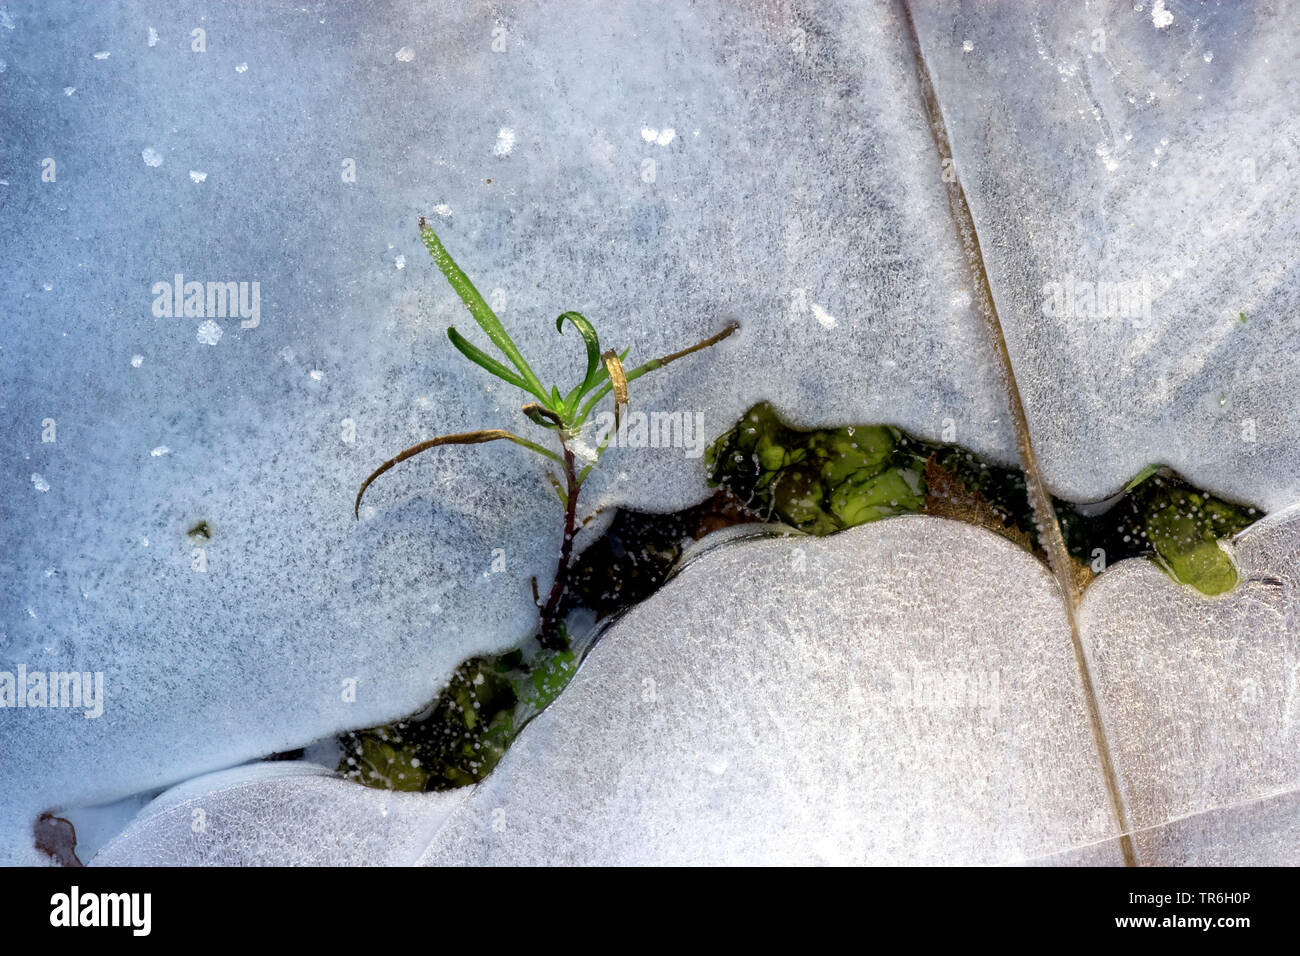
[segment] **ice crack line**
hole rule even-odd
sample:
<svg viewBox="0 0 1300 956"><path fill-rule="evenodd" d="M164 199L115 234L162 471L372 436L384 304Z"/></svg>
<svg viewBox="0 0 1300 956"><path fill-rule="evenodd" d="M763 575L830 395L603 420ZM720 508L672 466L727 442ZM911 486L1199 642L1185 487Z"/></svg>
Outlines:
<svg viewBox="0 0 1300 956"><path fill-rule="evenodd" d="M995 353L1015 431L1020 460L1040 537L1062 594L1071 631L1071 641L1093 736L1100 758L1104 778L1118 826L1121 848L1126 865L1137 865L1127 817L1079 627L1077 614L1081 590L1051 499L1038 466L1025 411L983 259L979 239L955 163L950 176L940 176L946 188L951 216L969 269L977 304ZM915 66L920 95L940 162L953 160L948 134L907 0L897 0Z"/></svg>

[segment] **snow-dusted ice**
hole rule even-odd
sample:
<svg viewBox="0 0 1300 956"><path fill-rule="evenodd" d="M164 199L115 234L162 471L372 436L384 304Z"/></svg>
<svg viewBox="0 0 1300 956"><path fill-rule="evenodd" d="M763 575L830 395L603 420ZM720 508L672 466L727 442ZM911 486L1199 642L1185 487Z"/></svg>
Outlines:
<svg viewBox="0 0 1300 956"><path fill-rule="evenodd" d="M1300 204L1296 203L1295 158L1300 142L1295 106L1300 92L1293 51L1300 42L1300 19L1291 7L1216 2L1031 4L1008 0L971 6L921 0L912 5L924 55L948 124L955 167L969 199L1041 462L1054 491L1085 501L1110 495L1152 460L1169 463L1198 484L1279 509L1300 496L1300 423L1295 396L1300 385L1300 285Z"/></svg>
<svg viewBox="0 0 1300 956"><path fill-rule="evenodd" d="M108 701L99 720L22 710L0 721L5 796L0 854L24 853L29 819L41 808L110 800L404 714L425 703L466 655L512 646L536 626L528 579L550 580L559 536L555 500L536 461L515 447L454 448L413 461L372 489L360 524L350 514L358 482L380 462L423 437L481 427L535 428L518 412L523 400L463 360L444 338L448 324L479 334L421 247L415 219L433 213L448 247L485 292L543 376L567 386L581 373L578 337L555 335L554 316L576 308L636 361L682 348L739 319L744 329L721 347L633 383L634 409L701 414L711 438L762 397L806 425L888 420L933 437L952 425L963 443L1008 462L1015 454L943 202L902 33L888 10L831 5L794 23L723 4L664 11L655 5L518 8L496 53L493 16L484 8L340 5L322 19L288 2L209 9L206 53L192 52L186 12L163 2L121 6L17 5L6 45L5 121L48 133L4 142L5 169L34 169L53 155L58 181L13 176L6 197L28 211L6 228L12 267L4 288L3 391L6 561L0 566L6 664L103 671ZM613 451L585 504L678 508L706 497L703 462L673 447ZM232 315L155 316L156 283L260 283L261 321L252 329ZM59 441L40 443L43 418L59 420ZM49 280L56 287L40 303L24 294ZM204 520L212 537L196 541L188 532ZM168 161L146 166L141 143ZM499 551L507 571L484 578ZM33 471L51 491L32 494ZM138 454L166 443L165 458Z"/></svg>
<svg viewBox="0 0 1300 956"><path fill-rule="evenodd" d="M1116 865L1123 861L1059 598L1043 566L1007 541L961 523L916 516L864 526L833 537L734 542L705 553L607 633L559 701L529 726L487 781L470 791L415 796L368 790L325 778L302 779L300 765L265 765L190 783L152 805L94 863L194 864L423 862L427 864L846 863L1008 863ZM1083 599L1084 642L1101 684L1102 711L1139 863L1292 862L1300 848L1295 799L1294 640L1265 581L1294 567L1300 544L1300 515L1293 512L1246 531L1234 544L1250 585L1217 603L1180 589L1143 560L1123 562ZM195 807L221 823L197 834L190 828Z"/></svg>
<svg viewBox="0 0 1300 956"><path fill-rule="evenodd" d="M1080 500L1106 496L1154 459L1171 463L1198 484L1280 510L1300 493L1295 182L1296 18L1270 8L1183 2L1065 6L910 4L955 154L940 158L926 124L901 5L540 2L497 11L455 3L212 5L196 52L191 11L162 0L93 4L7 2L0 37L0 121L27 134L0 140L7 272L0 293L0 669L103 673L103 715L50 707L0 711L0 862L35 862L30 825L40 810L118 800L190 779L102 852L105 861L542 861L549 802L575 807L561 845L573 859L1116 860L1118 851L1059 599L1035 560L975 528L908 518L821 541L743 543L709 554L609 633L578 678L479 789L450 797L377 794L303 768L225 769L419 708L466 656L511 647L537 625L528 578L548 583L559 543L556 501L535 458L506 443L438 449L383 477L355 522L351 502L362 477L401 449L436 434L496 426L534 435L517 394L462 359L444 337L448 324L486 344L422 248L414 223L425 214L546 380L567 389L582 370L579 337L555 335L554 316L577 309L634 362L680 349L738 320L743 329L718 347L631 383L632 409L700 415L711 439L762 398L800 426L884 421L1009 464L1016 458L1004 396L948 210L943 178L956 171L969 200L1039 455L1053 490ZM1292 697L1296 555L1291 520L1278 517L1235 544L1248 576L1234 594L1210 603L1142 563L1113 568L1084 599L1084 634L1139 855L1153 862L1267 858L1257 834L1295 841ZM611 450L585 492L584 508L680 509L707 496L702 460L671 447ZM1001 674L997 713L962 721L943 708L899 706L892 680L912 668ZM174 840L187 809L214 796L212 839Z"/></svg>

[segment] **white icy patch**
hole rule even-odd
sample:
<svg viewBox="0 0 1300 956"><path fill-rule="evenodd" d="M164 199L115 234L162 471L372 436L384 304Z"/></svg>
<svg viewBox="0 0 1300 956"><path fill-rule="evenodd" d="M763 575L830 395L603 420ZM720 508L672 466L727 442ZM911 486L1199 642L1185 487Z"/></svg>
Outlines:
<svg viewBox="0 0 1300 956"><path fill-rule="evenodd" d="M509 155L512 151L514 147L516 139L516 135L513 129L507 127L503 127L498 131L497 138L493 148L494 155L502 157Z"/></svg>
<svg viewBox="0 0 1300 956"><path fill-rule="evenodd" d="M151 147L146 147L141 154L142 159L147 166L154 167L162 166L164 159L161 153Z"/></svg>
<svg viewBox="0 0 1300 956"><path fill-rule="evenodd" d="M1043 567L1028 554L985 532L941 519L909 518L865 526L832 538L758 541L731 545L705 555L610 630L562 697L531 725L486 782L458 807L422 861L435 864L984 863L1015 861L1097 841L1115 833L1070 648L1063 606Z"/></svg>
<svg viewBox="0 0 1300 956"><path fill-rule="evenodd" d="M415 51L410 47L403 46L395 52L395 58L401 62L410 62L414 60L415 56Z"/></svg>
<svg viewBox="0 0 1300 956"><path fill-rule="evenodd" d="M196 333L196 338L200 343L215 346L219 342L223 335L223 329L219 324L211 320L207 320L198 327Z"/></svg>
<svg viewBox="0 0 1300 956"><path fill-rule="evenodd" d="M1292 105L1299 92L1291 62L1300 38L1300 19L1282 8L1193 2L1176 5L1195 30L1160 29L1173 14L1157 3L1149 23L1126 7L1052 4L1027 17L1019 4L968 11L953 4L923 3L914 10L924 52L948 123L957 168L961 170L1041 464L1054 491L1075 500L1105 498L1150 462L1168 462L1197 484L1277 509L1300 497L1300 418L1294 411L1300 385L1300 283L1292 251L1300 244L1300 205L1294 202L1293 164L1300 138ZM952 36L971 36L983 55L966 57L953 49Z"/></svg>
<svg viewBox="0 0 1300 956"><path fill-rule="evenodd" d="M166 455L171 451L167 446L163 445L164 446L158 446L152 449L150 453L151 457L161 457Z"/></svg>
<svg viewBox="0 0 1300 956"><path fill-rule="evenodd" d="M641 133L642 137L646 142L661 146L666 146L672 142L676 135L675 129L671 128L666 128L662 130L647 127L642 129Z"/></svg>
<svg viewBox="0 0 1300 956"><path fill-rule="evenodd" d="M194 183L201 183L205 181L207 177L207 173L202 171L191 170L189 176Z"/></svg>
<svg viewBox="0 0 1300 956"><path fill-rule="evenodd" d="M33 473L30 479L37 492L44 493L50 491L50 486L48 482L43 476L38 473Z"/></svg>
<svg viewBox="0 0 1300 956"><path fill-rule="evenodd" d="M1242 580L1235 590L1213 601L1176 584L1148 561L1123 562L1103 575L1085 595L1080 620L1132 826L1146 828L1228 807L1245 806L1280 793L1300 790L1300 696L1296 693L1300 671L1300 603L1294 586L1300 570L1300 510L1299 506L1261 521L1236 538L1234 549ZM1300 842L1292 842L1292 854L1300 853Z"/></svg>
<svg viewBox="0 0 1300 956"><path fill-rule="evenodd" d="M1166 8L1165 0L1155 0L1151 12L1151 19L1154 26L1158 29L1164 29L1171 25L1174 20L1173 13Z"/></svg>
<svg viewBox="0 0 1300 956"><path fill-rule="evenodd" d="M151 48L157 45L159 41L159 36L155 28L151 26L152 27L148 27L147 40L147 45Z"/></svg>
<svg viewBox="0 0 1300 956"><path fill-rule="evenodd" d="M460 796L453 794L418 794L370 790L332 776L322 768L298 762L253 764L199 778L166 793L144 808L126 832L94 855L92 865L208 865L212 866L289 865L411 865Z"/></svg>
<svg viewBox="0 0 1300 956"><path fill-rule="evenodd" d="M958 294L968 286L899 26L887 7L829 3L808 14L819 55L791 51L788 25L715 1L664 16L653 6L595 7L576 22L541 4L520 7L510 32L529 56L505 69L487 41L496 20L486 7L454 7L431 16L421 3L342 5L333 30L267 5L234 4L227 27L262 77L255 103L228 65L198 84L177 79L195 63L152 60L108 101L79 95L59 104L86 137L85 163L117 170L113 191L91 178L60 177L59 190L14 178L5 195L30 213L7 224L9 242L41 253L9 263L0 310L17 333L5 339L6 411L16 422L41 422L57 395L59 425L78 437L77 456L37 452L31 427L0 429L13 490L38 469L58 491L58 508L5 511L0 592L9 596L4 653L13 664L51 652L64 667L104 671L110 699L100 720L0 720L4 783L0 855L24 840L40 807L104 801L399 716L424 704L465 656L512 646L537 625L528 578L545 588L554 569L561 517L541 459L508 442L431 450L384 475L369 491L360 523L351 504L361 479L401 449L436 435L495 426L552 441L518 411L526 399L463 359L444 338L451 323L482 347L488 345L419 243L415 219L448 205L456 215L436 219L447 246L479 288L505 292L504 322L543 378L567 391L584 369L580 337L555 334L554 316L577 308L634 364L686 347L738 319L744 329L720 346L632 382L631 411L702 416L705 439L725 431L753 401L767 399L802 426L885 420L938 439L951 419L960 443L1007 462L1015 453L978 315ZM582 497L583 514L622 503L668 511L708 496L703 460L671 446L611 450ZM110 7L90 4L75 29L33 18L24 41L49 53L24 64L31 81L4 92L6 112L39 116L75 61L122 31ZM231 315L154 317L152 286L183 272L185 282L260 282L261 322L212 348L195 347L199 328L232 330ZM189 179L121 160L160 140L181 115L207 118L185 132L188 157L229 156L219 176L239 206L218 215ZM355 68L391 56L384 35L436 52L401 65L401 87L438 106L415 123L389 72ZM502 125L525 128L547 131L528 140L528 163L498 160L485 145ZM640 126L683 120L701 133L685 150L645 142ZM60 303L59 322L21 292L45 282L82 292ZM6 166L39 169L41 139L10 139ZM833 303L839 330L855 330L851 345L816 322L812 301ZM352 201L339 176L348 157L372 202ZM202 519L214 529L200 562L186 531ZM140 455L163 433L175 447L164 463ZM303 144L360 143L327 160ZM183 35L189 24L153 18L161 36ZM63 210L76 208L95 232L68 228ZM122 361L135 350L150 357L147 375ZM302 50L312 50L312 83L302 83ZM482 578L500 548L508 570ZM388 244L407 258L398 284ZM135 49L140 20L120 36Z"/></svg>
<svg viewBox="0 0 1300 956"><path fill-rule="evenodd" d="M914 517L871 524L831 538L770 539L726 544L701 556L607 633L559 701L532 723L484 784L456 794L394 795L319 776L303 765L265 764L190 782L160 798L94 860L98 864L348 864L369 863L484 864L809 863L1115 865L1122 860L1059 597L1043 565L999 537L954 521ZM1299 509L1255 525L1235 541L1246 582L1227 597L1212 601L1174 584L1146 561L1122 562L1103 575L1082 602L1084 637L1140 862L1147 864L1285 864L1300 851L1300 798L1292 681L1297 662L1294 594L1267 581L1293 578L1300 561ZM218 823L197 834L190 825L198 808Z"/></svg>

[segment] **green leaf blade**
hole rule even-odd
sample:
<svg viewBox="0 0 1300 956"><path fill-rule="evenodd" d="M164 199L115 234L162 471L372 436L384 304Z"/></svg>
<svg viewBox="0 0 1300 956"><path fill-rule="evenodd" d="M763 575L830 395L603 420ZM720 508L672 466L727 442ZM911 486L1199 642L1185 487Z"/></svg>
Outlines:
<svg viewBox="0 0 1300 956"><path fill-rule="evenodd" d="M447 332L448 337L454 346L466 357L492 374L513 385L527 391L531 391L525 381L516 373L475 346L467 340L453 327L448 327Z"/></svg>
<svg viewBox="0 0 1300 956"><path fill-rule="evenodd" d="M497 348L510 360L528 385L528 390L546 401L544 387L509 336L501 322L470 280L450 255L432 228L422 216L418 224L421 238L431 257L478 324Z"/></svg>

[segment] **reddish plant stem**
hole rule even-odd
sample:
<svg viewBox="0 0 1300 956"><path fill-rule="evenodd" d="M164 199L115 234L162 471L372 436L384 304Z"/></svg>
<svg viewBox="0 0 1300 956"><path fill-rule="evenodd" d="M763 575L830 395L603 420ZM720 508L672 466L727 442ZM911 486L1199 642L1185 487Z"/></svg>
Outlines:
<svg viewBox="0 0 1300 956"><path fill-rule="evenodd" d="M577 501L580 488L573 453L565 446L564 451L564 468L567 487L564 532L555 578L546 603L541 611L541 628L540 641L543 646L550 649L566 649L567 641L561 632L559 614L566 587L576 526Z"/></svg>

